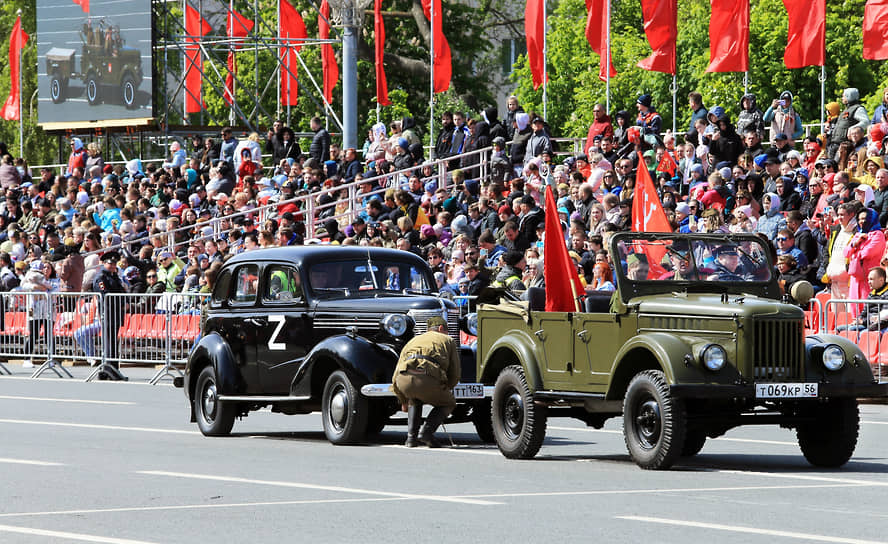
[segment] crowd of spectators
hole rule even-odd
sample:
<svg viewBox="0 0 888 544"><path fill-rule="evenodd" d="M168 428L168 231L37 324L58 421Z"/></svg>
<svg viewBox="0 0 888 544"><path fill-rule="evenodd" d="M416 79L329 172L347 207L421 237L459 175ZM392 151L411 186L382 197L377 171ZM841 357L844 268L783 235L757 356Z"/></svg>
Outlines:
<svg viewBox="0 0 888 544"><path fill-rule="evenodd" d="M256 133L237 139L229 126L213 137L194 136L189 142L172 142L165 160L143 164L137 158L116 167L104 163L100 146L72 138L66 167L30 172L25 161L0 148L0 282L5 291L18 287L73 292L94 290L102 249L119 248L118 274L130 292L209 292L220 264L231 255L263 247L311 243L386 246L414 252L428 260L442 293L473 296L488 284L518 290L544 285L542 253L546 212L558 214L567 246L587 290L614 290L613 264L606 248L609 234L630 228L637 170L648 168L671 226L677 232L758 232L775 245L779 278L786 286L803 278L837 298L867 298L871 269L888 264L883 229L888 221L888 172L883 161L888 148L888 89L883 104L869 116L855 89L845 89L840 103L828 103L826 131L806 135L789 90L781 93L762 112L754 95L742 95L735 106L706 108L699 93L689 93L690 124L683 134L662 133L664 122L648 94L638 97L635 112L618 111L612 117L598 104L581 152L558 162L555 130L540 115L524 111L516 97L508 98L506 117L500 122L494 106L475 116L445 111L435 132L435 157L447 159L447 183L440 187L438 166L426 158L420 130L411 118L370 127L363 149L341 149L316 117L310 121L314 137L305 152L291 129L277 120L263 137ZM543 210L546 185L554 187L558 209ZM313 201L310 220L308 207L292 200L302 194ZM493 146L483 165L481 155L465 153ZM359 188L355 194L338 187L355 182ZM252 211L270 205L269 214Z"/></svg>

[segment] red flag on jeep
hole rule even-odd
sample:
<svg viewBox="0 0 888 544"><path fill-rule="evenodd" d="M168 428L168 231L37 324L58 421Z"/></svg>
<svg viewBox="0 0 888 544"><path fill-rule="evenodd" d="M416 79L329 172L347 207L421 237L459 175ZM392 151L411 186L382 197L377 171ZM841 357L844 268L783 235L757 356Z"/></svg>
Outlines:
<svg viewBox="0 0 888 544"><path fill-rule="evenodd" d="M80 6L82 10L86 13L89 13L90 9L90 4L89 0L73 0L73 3Z"/></svg>
<svg viewBox="0 0 888 544"><path fill-rule="evenodd" d="M545 282L546 300L545 311L555 311L566 312L579 311L577 297L584 294L584 289L580 281L575 264L569 256L559 217L557 211L557 206L551 186L547 186L545 200L546 204L545 211L544 278Z"/></svg>
<svg viewBox="0 0 888 544"><path fill-rule="evenodd" d="M673 231L664 211L647 168L642 165L638 170L632 208L632 232L662 232L669 233ZM658 277L666 272L660 264L666 252L666 246L654 246L646 244L643 250L647 257L650 272L649 277Z"/></svg>
<svg viewBox="0 0 888 544"><path fill-rule="evenodd" d="M9 47L10 87L10 93L0 113L0 117L6 120L20 120L21 86L20 59L22 50L29 37L22 29L21 16L16 19L10 38Z"/></svg>

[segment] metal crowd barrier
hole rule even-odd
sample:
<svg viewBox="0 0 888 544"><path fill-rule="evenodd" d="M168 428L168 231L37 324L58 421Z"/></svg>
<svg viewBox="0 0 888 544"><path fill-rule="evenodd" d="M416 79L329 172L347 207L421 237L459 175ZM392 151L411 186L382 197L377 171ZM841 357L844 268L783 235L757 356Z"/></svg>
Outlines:
<svg viewBox="0 0 888 544"><path fill-rule="evenodd" d="M881 381L888 380L888 301L860 299L830 299L825 302L821 322L823 332L834 334L847 338L858 345L868 360L875 376Z"/></svg>
<svg viewBox="0 0 888 544"><path fill-rule="evenodd" d="M96 368L85 381L92 381L104 370L113 372L122 363L163 365L150 381L155 384L165 377L182 376L176 365L183 365L200 333L201 304L207 295L194 293L135 294L63 293L49 293L13 291L3 295L3 325L0 329L0 360L31 360L40 364L31 377L35 378L50 369L59 377L74 377L59 361L82 361ZM0 362L1 372L10 372Z"/></svg>

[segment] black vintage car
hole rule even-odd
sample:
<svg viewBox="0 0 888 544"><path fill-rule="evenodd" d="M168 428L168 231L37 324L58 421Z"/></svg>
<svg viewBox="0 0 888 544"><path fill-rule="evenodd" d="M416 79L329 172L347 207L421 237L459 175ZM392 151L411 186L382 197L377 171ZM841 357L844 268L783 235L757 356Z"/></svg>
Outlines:
<svg viewBox="0 0 888 544"><path fill-rule="evenodd" d="M228 260L218 276L201 337L187 361L183 386L191 408L191 416L204 435L226 435L231 431L235 418L269 405L274 412L299 415L321 410L325 434L333 444L360 442L368 434L379 433L399 407L393 395L362 395L361 386L390 382L401 348L411 337L425 331L427 319L436 315L446 317L452 337L459 339L458 310L452 301L437 297L433 274L424 260L406 251L361 247L308 246L254 250ZM462 373L461 405L454 413L454 421L474 421L482 439L491 440L489 400L485 400L481 386L474 383L474 353L464 349Z"/></svg>

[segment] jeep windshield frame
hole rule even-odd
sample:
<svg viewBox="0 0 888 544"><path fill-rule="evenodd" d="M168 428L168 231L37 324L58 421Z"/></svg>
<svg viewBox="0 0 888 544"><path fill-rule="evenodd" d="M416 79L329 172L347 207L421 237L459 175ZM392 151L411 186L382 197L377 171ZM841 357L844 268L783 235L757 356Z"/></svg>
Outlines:
<svg viewBox="0 0 888 544"><path fill-rule="evenodd" d="M778 300L781 296L772 259L771 248L757 235L717 233L696 234L620 232L613 235L609 242L611 259L616 272L619 296L623 303L628 303L634 298L642 296L683 292L749 295ZM648 260L655 261L652 267Z"/></svg>

